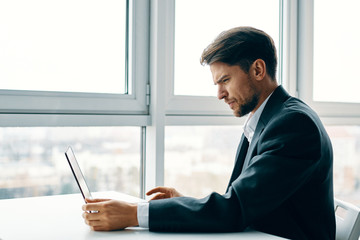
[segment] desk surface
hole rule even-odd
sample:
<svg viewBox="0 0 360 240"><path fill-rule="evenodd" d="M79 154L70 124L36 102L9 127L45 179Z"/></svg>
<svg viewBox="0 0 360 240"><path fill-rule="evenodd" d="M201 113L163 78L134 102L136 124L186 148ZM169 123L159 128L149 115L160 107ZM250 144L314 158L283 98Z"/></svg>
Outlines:
<svg viewBox="0 0 360 240"><path fill-rule="evenodd" d="M81 207L84 203L80 194L65 195L42 197L24 198L18 199L0 200L0 240L37 239L37 240L48 239L54 240L61 239L74 239L78 240L87 239L130 239L128 240L159 239L220 239L282 239L274 236L258 232L226 233L158 233L150 232L146 229L136 228L129 228L124 230L105 232L93 232L83 221ZM95 193L94 197L119 199L131 202L137 202L139 199L119 193L113 192L106 192L104 193Z"/></svg>

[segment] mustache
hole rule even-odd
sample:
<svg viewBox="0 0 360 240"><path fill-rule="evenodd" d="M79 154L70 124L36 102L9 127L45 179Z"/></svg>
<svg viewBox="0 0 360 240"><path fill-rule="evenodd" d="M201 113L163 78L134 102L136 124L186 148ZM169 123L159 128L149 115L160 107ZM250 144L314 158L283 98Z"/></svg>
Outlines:
<svg viewBox="0 0 360 240"><path fill-rule="evenodd" d="M236 99L229 99L225 98L224 100L226 104L227 103L228 104L233 102L237 102Z"/></svg>

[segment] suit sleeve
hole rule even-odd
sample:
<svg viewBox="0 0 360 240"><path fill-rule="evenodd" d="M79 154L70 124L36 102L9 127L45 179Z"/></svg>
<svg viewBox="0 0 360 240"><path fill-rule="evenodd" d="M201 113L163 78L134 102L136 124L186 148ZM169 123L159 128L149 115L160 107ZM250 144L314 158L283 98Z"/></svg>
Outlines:
<svg viewBox="0 0 360 240"><path fill-rule="evenodd" d="M194 231L207 232L242 231L254 221L278 207L281 203L285 201L312 176L319 154L319 132L314 122L305 114L293 113L283 115L273 123L269 123L260 137L257 146L257 152L251 160L249 165L231 185L227 193L223 195L214 193L203 199L188 198L184 197L150 201L149 216L149 225L150 231Z"/></svg>
<svg viewBox="0 0 360 240"><path fill-rule="evenodd" d="M162 231L177 232L181 231L192 232L218 232L241 231L243 224L239 223L240 208L237 197L234 192L230 187L229 191L223 195L213 193L202 199L198 199L186 197L182 197L150 201L149 210L149 227L150 231Z"/></svg>

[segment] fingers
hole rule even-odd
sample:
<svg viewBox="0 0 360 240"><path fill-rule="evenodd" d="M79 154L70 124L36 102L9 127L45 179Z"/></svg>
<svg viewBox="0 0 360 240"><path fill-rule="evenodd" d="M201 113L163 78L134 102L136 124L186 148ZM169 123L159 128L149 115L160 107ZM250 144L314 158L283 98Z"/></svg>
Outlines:
<svg viewBox="0 0 360 240"><path fill-rule="evenodd" d="M81 216L85 219L85 223L90 226L92 230L99 231L106 231L125 228L129 226L138 226L137 213L137 205L115 200L109 201L102 201L90 203L83 205L82 209L85 211ZM90 213L89 211L99 211L95 213Z"/></svg>
<svg viewBox="0 0 360 240"><path fill-rule="evenodd" d="M96 199L92 199L86 198L85 201L87 202L86 204L82 206L82 210L85 211L99 211L103 203L111 200L109 199L100 199L102 198Z"/></svg>
<svg viewBox="0 0 360 240"><path fill-rule="evenodd" d="M100 205L95 203L90 203L83 205L82 208L83 211L99 211L100 209Z"/></svg>
<svg viewBox="0 0 360 240"><path fill-rule="evenodd" d="M82 216L84 219L86 224L90 226L92 230L96 231L107 230L103 227L103 223L101 222L101 218L98 210L95 211L97 212L91 212L91 210L84 210L84 208L87 209L94 209L92 208L97 206L95 204L91 204L93 205L89 207L88 204L83 206L83 210L85 211L82 215Z"/></svg>
<svg viewBox="0 0 360 240"><path fill-rule="evenodd" d="M155 200L167 198L166 194L162 193L159 193L157 194L150 199L151 200Z"/></svg>
<svg viewBox="0 0 360 240"><path fill-rule="evenodd" d="M100 211L101 207L102 207L103 203L108 201L111 199L90 199L86 198L86 200L87 204L83 205L82 208L83 211Z"/></svg>
<svg viewBox="0 0 360 240"><path fill-rule="evenodd" d="M109 201L111 199L91 199L87 198L84 200L88 203L92 203L99 202Z"/></svg>
<svg viewBox="0 0 360 240"><path fill-rule="evenodd" d="M158 187L154 188L147 192L146 195L148 196L160 191L160 188L162 187Z"/></svg>
<svg viewBox="0 0 360 240"><path fill-rule="evenodd" d="M85 217L85 223L90 226L91 229L95 231L104 231L108 229L105 229L101 221L99 220L87 220Z"/></svg>
<svg viewBox="0 0 360 240"><path fill-rule="evenodd" d="M167 187L157 187L155 188L154 188L146 193L147 196L148 194L148 196L155 193L160 192L164 192L162 193L167 192L169 191Z"/></svg>
<svg viewBox="0 0 360 240"><path fill-rule="evenodd" d="M148 196L155 193L157 193L159 194L155 196L150 200L158 199L169 198L178 197L182 197L183 195L173 188L165 187L157 187L147 192L146 195L148 195Z"/></svg>
<svg viewBox="0 0 360 240"><path fill-rule="evenodd" d="M94 231L109 231L110 229L101 225L97 225L99 226L91 226L91 229Z"/></svg>
<svg viewBox="0 0 360 240"><path fill-rule="evenodd" d="M156 200L161 199L170 198L171 196L169 189L170 188L164 187L157 187L147 192L146 195L148 195L148 196L156 193L157 194L153 196L150 200Z"/></svg>
<svg viewBox="0 0 360 240"><path fill-rule="evenodd" d="M84 219L86 224L90 226L91 228L101 225L101 222L100 222L98 214L94 213L83 212L82 216Z"/></svg>
<svg viewBox="0 0 360 240"><path fill-rule="evenodd" d="M98 213L92 213L84 212L82 215L83 218L88 221L97 220L99 220L99 218L97 214Z"/></svg>

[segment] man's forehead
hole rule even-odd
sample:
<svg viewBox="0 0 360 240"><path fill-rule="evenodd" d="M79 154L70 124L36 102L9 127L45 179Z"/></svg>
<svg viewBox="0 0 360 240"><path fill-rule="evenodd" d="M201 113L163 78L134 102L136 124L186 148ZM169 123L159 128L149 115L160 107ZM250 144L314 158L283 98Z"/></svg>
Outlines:
<svg viewBox="0 0 360 240"><path fill-rule="evenodd" d="M210 65L210 69L215 70L222 70L227 68L231 66L227 64L222 62L215 62Z"/></svg>
<svg viewBox="0 0 360 240"><path fill-rule="evenodd" d="M230 76L234 66L231 66L227 64L219 62L216 62L211 65L210 66L211 71L213 76L213 80L215 85L220 82L225 78Z"/></svg>
<svg viewBox="0 0 360 240"><path fill-rule="evenodd" d="M214 79L217 79L223 75L228 73L228 69L226 65L218 62L216 62L212 64L211 63L210 68Z"/></svg>
<svg viewBox="0 0 360 240"><path fill-rule="evenodd" d="M213 79L215 85L219 84L219 83L223 82L223 80L230 77L230 75L228 74L223 74L225 75L220 75L220 77L216 78Z"/></svg>

